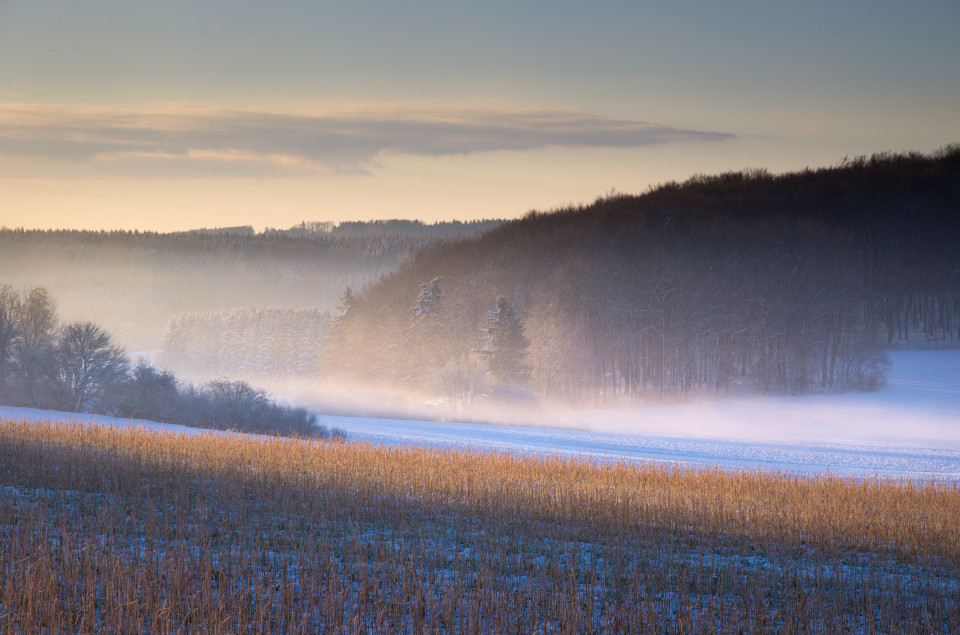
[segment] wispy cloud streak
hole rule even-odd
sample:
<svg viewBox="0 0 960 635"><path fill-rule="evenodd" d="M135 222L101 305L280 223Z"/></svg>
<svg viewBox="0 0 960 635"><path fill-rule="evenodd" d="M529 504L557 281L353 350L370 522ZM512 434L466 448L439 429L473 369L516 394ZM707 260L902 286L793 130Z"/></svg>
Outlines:
<svg viewBox="0 0 960 635"><path fill-rule="evenodd" d="M481 152L520 151L552 147L625 148L684 141L721 141L733 137L727 133L679 129L662 123L608 118L577 110L532 110L392 107L384 106L366 109L290 113L208 108L159 108L151 110L129 110L9 104L0 106L0 158L23 160L37 164L50 163L80 165L97 173L123 176L228 175L260 171L275 174L303 174L333 172L362 173L383 156L394 154L429 156L467 155Z"/></svg>

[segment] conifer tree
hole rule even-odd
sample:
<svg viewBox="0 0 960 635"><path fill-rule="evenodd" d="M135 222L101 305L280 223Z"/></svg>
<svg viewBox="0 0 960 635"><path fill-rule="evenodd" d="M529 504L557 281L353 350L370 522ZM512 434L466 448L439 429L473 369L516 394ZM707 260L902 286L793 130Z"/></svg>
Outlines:
<svg viewBox="0 0 960 635"><path fill-rule="evenodd" d="M443 292L440 286L440 278L436 277L428 283L420 284L420 291L417 306L415 309L415 317L414 326L421 324L426 320L430 320L437 321L441 316L441 303L443 299Z"/></svg>
<svg viewBox="0 0 960 635"><path fill-rule="evenodd" d="M491 373L500 384L524 384L530 377L530 368L524 361L529 352L530 341L525 337L523 324L519 316L502 295L497 300L496 309L489 312L481 341L484 347L475 350L488 364Z"/></svg>
<svg viewBox="0 0 960 635"><path fill-rule="evenodd" d="M340 297L337 312L333 319L333 325L337 327L341 325L353 306L355 301L351 287L347 286Z"/></svg>

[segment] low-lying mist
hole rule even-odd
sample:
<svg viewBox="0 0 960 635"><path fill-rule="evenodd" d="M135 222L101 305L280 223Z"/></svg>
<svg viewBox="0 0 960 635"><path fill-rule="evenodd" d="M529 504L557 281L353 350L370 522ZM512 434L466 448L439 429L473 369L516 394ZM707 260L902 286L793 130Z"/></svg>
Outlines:
<svg viewBox="0 0 960 635"><path fill-rule="evenodd" d="M886 385L875 392L787 397L744 397L671 405L653 404L624 407L573 409L562 404L539 401L508 402L494 398L477 399L465 408L453 408L448 404L410 392L313 381L260 378L254 382L278 396L318 414L368 418L470 422L484 424L562 428L631 435L727 439L773 442L836 442L856 444L891 443L960 449L960 350L937 351L896 351L891 354L893 365Z"/></svg>
<svg viewBox="0 0 960 635"><path fill-rule="evenodd" d="M306 407L315 414L368 418L424 420L429 421L453 421L486 424L564 427L561 418L572 415L575 410L556 404L546 404L531 397L523 402L507 402L494 398L477 398L467 407L454 407L443 400L410 391L406 392L385 387L342 383L330 381L289 378L256 377L249 379L250 383L264 388L271 393L294 404ZM566 428L577 424L569 423Z"/></svg>

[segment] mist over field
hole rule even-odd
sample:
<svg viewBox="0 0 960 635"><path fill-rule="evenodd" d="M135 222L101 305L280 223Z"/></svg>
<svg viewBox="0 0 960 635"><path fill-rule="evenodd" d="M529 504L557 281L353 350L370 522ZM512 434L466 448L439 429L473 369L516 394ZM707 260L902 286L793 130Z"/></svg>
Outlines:
<svg viewBox="0 0 960 635"><path fill-rule="evenodd" d="M278 382L266 384L273 393L302 404L334 421L339 416L363 418L350 428L360 438L364 438L364 419L375 418L402 420L463 421L512 426L545 427L598 433L769 442L905 443L911 445L960 449L960 353L955 350L902 350L891 352L891 368L884 386L870 392L788 397L764 396L740 397L678 404L576 409L560 403L511 404L493 401L477 404L471 411L456 413L440 403L426 401L423 395L364 391L355 388Z"/></svg>
<svg viewBox="0 0 960 635"><path fill-rule="evenodd" d="M13 381L3 389L8 403L119 413L138 410L131 405L153 380L186 389L194 382L257 401L261 388L317 413L589 427L612 417L618 426L657 431L684 430L688 420L710 419L718 429L731 429L754 417L740 406L703 410L705 402L740 402L753 397L816 397L875 391L886 385L891 349L954 349L960 341L960 288L956 225L958 149L949 145L933 155L889 154L845 160L835 167L776 175L760 170L693 177L683 183L666 183L637 196L611 194L594 202L510 221L304 223L284 230L239 227L172 233L1 230L0 239L7 331L0 375ZM104 380L95 389L78 384L66 331L94 324L141 370L123 391ZM776 426L750 423L744 430L764 439ZM612 412L589 420L570 412ZM179 404L164 415L188 419Z"/></svg>

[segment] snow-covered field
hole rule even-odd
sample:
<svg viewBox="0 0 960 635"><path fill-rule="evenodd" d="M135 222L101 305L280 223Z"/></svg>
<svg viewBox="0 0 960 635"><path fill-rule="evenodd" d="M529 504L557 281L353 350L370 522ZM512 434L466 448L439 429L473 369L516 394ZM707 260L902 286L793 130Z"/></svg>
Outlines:
<svg viewBox="0 0 960 635"><path fill-rule="evenodd" d="M350 439L383 444L402 444L476 448L523 453L545 453L613 460L647 461L740 468L762 468L808 473L831 473L862 476L901 476L960 480L960 351L901 351L892 353L893 365L886 388L874 393L808 397L740 399L709 403L593 411L557 416L554 428L340 417L322 417L326 424L346 431Z"/></svg>
<svg viewBox="0 0 960 635"><path fill-rule="evenodd" d="M960 480L960 351L900 351L892 354L893 366L887 386L876 393L788 398L733 399L716 403L593 411L544 417L553 427L514 426L329 416L320 416L324 424L344 430L350 440L376 443L470 448L532 454L558 454L608 460L649 461L730 468L762 468L804 473L831 473L862 476L898 476ZM142 421L0 406L1 416L41 420L54 418L119 426L140 425L180 432L204 433L208 431Z"/></svg>

